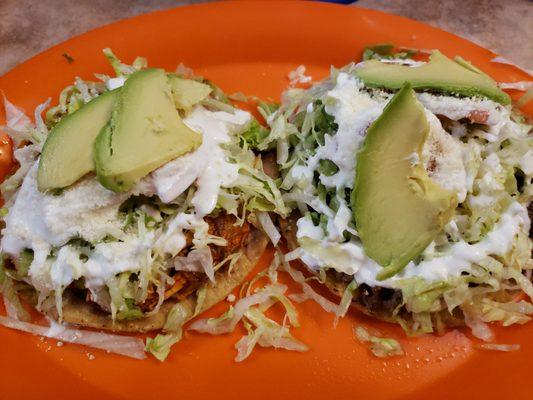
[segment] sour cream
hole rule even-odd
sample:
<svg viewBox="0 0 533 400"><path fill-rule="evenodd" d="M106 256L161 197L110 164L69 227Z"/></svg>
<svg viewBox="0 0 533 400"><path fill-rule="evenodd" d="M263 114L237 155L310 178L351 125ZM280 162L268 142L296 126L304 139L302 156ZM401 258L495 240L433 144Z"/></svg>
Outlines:
<svg viewBox="0 0 533 400"><path fill-rule="evenodd" d="M212 112L198 106L184 121L190 128L202 134L202 145L196 150L172 161L152 173L153 182L158 195L164 203L172 201L185 191L191 184L196 183L197 190L192 201L198 215L202 216L210 213L215 208L220 187L230 187L238 180L239 165L229 162L227 153L222 147L231 141L231 136L237 127L241 127L249 121L251 117L249 113L237 109L234 114L223 112Z"/></svg>
<svg viewBox="0 0 533 400"><path fill-rule="evenodd" d="M318 170L320 160L331 160L338 168L338 172L330 176L319 174L320 182L327 188L335 188L336 193L344 193L344 189L353 189L357 159L357 154L363 143L367 129L382 113L391 96L384 94L371 95L360 80L351 74L340 72L334 87L326 93L324 100L325 111L333 116L338 129L334 135L324 135L324 144L318 146L314 154L306 160L304 164L296 164L287 173L284 183L284 187L295 187L294 191L302 193L301 197L312 208L329 216L332 212L328 209L328 213L323 212L325 205L315 196L311 194L313 176ZM413 162L423 161L427 170L431 160L430 178L445 188L456 194L459 202L464 201L467 193L467 178L464 159L467 150L459 140L445 132L438 118L430 111L425 109L431 132L422 150L422 161L416 152L413 157ZM356 233L349 226L352 216L343 196L336 196L340 207L328 220L327 226L328 240L334 242L342 242L344 232Z"/></svg>
<svg viewBox="0 0 533 400"><path fill-rule="evenodd" d="M1 247L3 252L17 256L24 248L33 248L36 242L57 247L62 245L72 238L79 237L89 241L97 241L109 234L120 238L122 222L118 218L118 206L127 199L128 194L117 194L106 189L93 177L83 179L75 185L67 189L60 195L45 194L39 191L37 185L37 176L38 162L36 162L26 176L17 194L16 199L5 220L6 226L2 233Z"/></svg>
<svg viewBox="0 0 533 400"><path fill-rule="evenodd" d="M84 277L88 289L96 289L121 272L136 272L152 261L152 249L159 254L177 255L187 244L184 231L192 231L194 236L193 243L200 246L208 243L208 226L203 217L215 209L220 187L232 187L238 178L238 165L230 162L228 151L223 147L230 142L236 129L247 123L251 117L249 113L238 110L233 113L208 111L202 107L196 107L184 121L189 127L202 134L203 142L200 148L163 166L139 182L133 190L127 193L115 193L104 188L93 175L86 177L57 195L39 192L37 184L38 160L34 164L25 177L5 220L6 226L3 230L0 244L2 252L17 257L25 249L33 249L34 257L29 270L28 280L42 295L66 287L75 280ZM178 213L163 231L144 231L137 236L123 232L124 221L119 212L120 205L131 196L142 194L149 196L158 194L163 202L171 202L193 184L197 187L192 202L195 210L191 213ZM83 257L78 248L66 244L73 238L81 238L93 244L94 249ZM106 236L111 236L121 241L102 242ZM57 250L56 257L49 257L53 249Z"/></svg>
<svg viewBox="0 0 533 400"><path fill-rule="evenodd" d="M113 90L119 88L123 86L126 80L127 79L123 76L119 76L117 77L108 79L105 84L107 89L109 90Z"/></svg>
<svg viewBox="0 0 533 400"><path fill-rule="evenodd" d="M475 263L483 262L488 256L504 256L512 247L516 236L520 231L527 232L530 224L526 208L517 202L512 203L493 228L481 242L471 245L463 241L450 245L442 254L436 253L419 264L410 263L398 274L384 281L377 281L376 276L383 268L366 255L360 242L356 238L346 242L342 233L347 232L357 235L349 226L352 216L348 205L341 196L337 196L339 206L336 212L328 208L310 189L321 159L333 161L340 170L332 176L319 175L320 182L328 188L335 188L337 193L353 188L357 161L356 156L363 142L368 126L380 116L391 96L378 91L370 92L364 89L362 82L352 75L342 72L337 75L335 86L324 96L325 111L333 117L339 129L334 135L325 135L324 142L303 164L296 164L287 173L284 183L293 189L285 198L299 201L328 217L326 229L314 225L309 215L297 220L297 239L302 246L290 254L289 258L299 258L312 269L328 266L354 277L357 282L374 286L395 287L400 279L419 277L429 281L447 280L471 269ZM485 189L503 190L501 179L503 170L498 155L492 154L482 159L480 147L462 142L445 131L436 114L455 120L466 118L474 111L486 113L491 137L496 139L501 128L509 123L509 111L491 100L454 97L421 93L416 95L424 107L430 130L421 154L415 153L408 157L413 164L423 163L429 177L444 188L456 194L458 202L468 201L491 206L493 197L485 194L472 195L474 178L481 176L476 182ZM527 171L530 158L527 153L521 161ZM326 206L328 213L321 211ZM347 262L347 257L351 257L351 262Z"/></svg>
<svg viewBox="0 0 533 400"><path fill-rule="evenodd" d="M364 136L369 125L380 116L386 103L385 101L379 101L373 98L367 93L362 91L362 82L352 75L345 73L340 73L337 78L336 86L327 93L325 110L328 114L333 115L338 126L337 134L327 138L325 145L318 148L315 159L328 159L334 162L339 168L339 172L330 177L320 176L321 182L327 186L341 188L353 188L355 173L356 155L364 140Z"/></svg>
<svg viewBox="0 0 533 400"><path fill-rule="evenodd" d="M452 244L445 253L419 263L410 262L400 273L386 280L381 281L377 280L377 275L383 268L373 260L365 255L361 244L352 242L337 244L339 251L348 251L355 256L350 264L345 262L336 269L349 275L353 275L358 284L395 288L400 280L415 277L421 278L429 282L438 281L446 281L450 278L460 276L462 272L471 270L473 264L482 262L490 256L504 256L511 250L516 236L521 231L525 233L529 231L530 223L526 207L514 201L500 217L499 221L483 240L475 244L469 244L463 241ZM307 236L315 240L320 240L315 248L327 249L335 245L320 238L311 221L304 217L298 221L298 235L300 239ZM325 266L320 258L321 252L299 248L298 255L310 268L315 269ZM353 247L357 246L357 252Z"/></svg>

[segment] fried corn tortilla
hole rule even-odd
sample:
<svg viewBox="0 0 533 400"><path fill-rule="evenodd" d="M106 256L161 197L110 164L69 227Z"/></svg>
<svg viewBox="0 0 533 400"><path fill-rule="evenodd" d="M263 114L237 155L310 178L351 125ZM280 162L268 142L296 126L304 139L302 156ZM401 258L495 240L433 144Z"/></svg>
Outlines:
<svg viewBox="0 0 533 400"><path fill-rule="evenodd" d="M396 308L402 304L402 296L400 291L381 287L370 287L366 285L360 285L354 291L351 306L366 315L383 321L395 323L398 321L392 316ZM341 299L352 279L351 276L331 270L327 270L324 285L333 293ZM293 213L289 218L280 221L281 232L290 251L297 248L298 244L296 236L298 215ZM453 315L445 311L439 313L438 319L449 327L455 327L464 325L463 315L454 311ZM411 318L407 313L402 313L403 318Z"/></svg>
<svg viewBox="0 0 533 400"><path fill-rule="evenodd" d="M180 304L187 314L186 321L190 319L225 299L232 290L242 284L255 266L268 245L268 239L261 230L252 226L245 242L240 244L241 255L230 271L224 268L216 272L214 284L207 280L202 284L206 286L205 298L196 313L198 288L185 296L172 296L164 301L160 308L155 312L147 312L143 317L136 319L113 320L111 314L101 309L96 303L88 301L67 287L63 294L62 313L63 321L74 325L117 332L142 333L162 329L165 324L168 315L175 305ZM48 298L41 306L42 311L47 315L55 320L60 320L53 298ZM263 167L269 176L274 177L278 174L275 158L267 154L263 160ZM229 234L228 240L232 243L231 230L227 228L227 220L224 216L212 217L213 225L221 218L219 232L212 232L220 235ZM19 293L23 299L35 306L37 302L37 294L33 288L28 287ZM212 253L220 252L224 247L211 246ZM245 227L235 228L240 231ZM230 251L235 252L234 247Z"/></svg>
<svg viewBox="0 0 533 400"><path fill-rule="evenodd" d="M170 310L179 302L186 311L188 321L194 316L197 302L196 292L181 300L171 298L165 301L158 311L153 314L134 320L112 320L111 315L103 311L96 305L83 300L69 291L65 291L63 298L63 321L83 327L108 330L116 332L142 333L162 329ZM235 264L231 271L224 270L216 273L215 284L206 283L207 287L206 296L198 312L203 312L226 298L231 291L243 282L256 265L267 246L268 240L260 230L253 228L250 234L249 239L243 250L242 254ZM51 299L43 305L44 312L53 319L58 320L58 314ZM21 293L23 297L32 304L36 303L36 296L35 291Z"/></svg>

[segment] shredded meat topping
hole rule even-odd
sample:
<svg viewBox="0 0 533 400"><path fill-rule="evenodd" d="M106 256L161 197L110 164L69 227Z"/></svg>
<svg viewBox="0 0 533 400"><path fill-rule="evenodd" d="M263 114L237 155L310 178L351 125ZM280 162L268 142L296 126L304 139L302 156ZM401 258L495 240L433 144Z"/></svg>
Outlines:
<svg viewBox="0 0 533 400"><path fill-rule="evenodd" d="M236 225L237 220L233 215L221 214L216 217L210 217L205 219L209 226L208 234L220 237L226 240L226 246L211 246L210 248L214 264L219 263L227 257L244 247L249 236L251 228L249 223L245 222L241 225ZM164 295L165 300L172 297L182 300L194 292L206 281L207 278L204 273L184 271L177 271L172 276L174 282L172 286L166 288ZM151 287L149 291L146 301L140 305L141 309L146 312L152 310L156 305L159 298L155 288ZM192 243L192 234L188 231L186 235L187 241L187 248L179 254L186 257Z"/></svg>
<svg viewBox="0 0 533 400"><path fill-rule="evenodd" d="M215 264L244 247L250 233L251 228L249 223L245 222L242 226L236 225L235 226L236 220L235 216L225 214L215 217L206 219L209 225L209 234L221 237L226 240L226 246L212 246L211 249L213 260Z"/></svg>
<svg viewBox="0 0 533 400"><path fill-rule="evenodd" d="M470 121L474 123L485 124L487 123L489 117L489 113L487 111L481 110L474 110L469 113L467 117Z"/></svg>

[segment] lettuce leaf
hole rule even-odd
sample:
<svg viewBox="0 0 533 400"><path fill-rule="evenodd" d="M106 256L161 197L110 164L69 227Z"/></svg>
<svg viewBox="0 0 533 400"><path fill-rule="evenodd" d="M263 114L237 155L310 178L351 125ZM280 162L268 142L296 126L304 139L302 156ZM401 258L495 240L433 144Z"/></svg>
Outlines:
<svg viewBox="0 0 533 400"><path fill-rule="evenodd" d="M17 292L14 286L14 282L8 274L5 267L5 261L4 257L0 255L0 292L3 296L5 308L9 317L24 321L30 321L30 315L23 306L20 300Z"/></svg>
<svg viewBox="0 0 533 400"><path fill-rule="evenodd" d="M365 328L361 326L357 326L354 331L356 338L362 343L368 344L371 352L376 356L382 358L394 356L401 356L405 354L403 348L397 340L390 338L385 338L377 336L371 335Z"/></svg>
<svg viewBox="0 0 533 400"><path fill-rule="evenodd" d="M145 351L149 352L151 354L157 359L162 362L167 358L170 352L172 346L177 343L182 339L182 330L177 330L179 331L167 334L159 334L153 338L147 338L146 341Z"/></svg>

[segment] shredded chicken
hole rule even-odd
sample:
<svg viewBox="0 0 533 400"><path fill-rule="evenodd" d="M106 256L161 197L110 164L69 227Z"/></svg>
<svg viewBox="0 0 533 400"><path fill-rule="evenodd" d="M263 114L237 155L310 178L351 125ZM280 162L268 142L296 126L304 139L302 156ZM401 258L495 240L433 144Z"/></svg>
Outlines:
<svg viewBox="0 0 533 400"><path fill-rule="evenodd" d="M221 237L226 240L226 246L211 247L212 256L215 264L242 248L245 244L250 232L250 224L244 222L242 226L236 225L236 218L231 215L224 214L211 218L206 218L209 225L209 234Z"/></svg>
<svg viewBox="0 0 533 400"><path fill-rule="evenodd" d="M250 225L246 222L241 226L236 225L237 220L233 215L221 214L216 217L211 217L206 219L209 226L209 234L220 237L226 240L226 246L210 246L214 264L216 264L242 248L246 244L250 231ZM165 300L174 297L178 299L184 299L198 289L206 280L207 276L198 272L178 271L171 277L174 281L173 285L166 288L164 295ZM148 296L144 303L140 305L141 309L146 312L153 310L157 303L159 298L157 291L153 287L148 291ZM179 256L185 256L191 248L192 240L192 235L187 235L187 242L188 246Z"/></svg>
<svg viewBox="0 0 533 400"><path fill-rule="evenodd" d="M469 113L467 117L471 122L476 123L482 124L486 124L489 118L489 114L487 111L481 110L474 110Z"/></svg>

